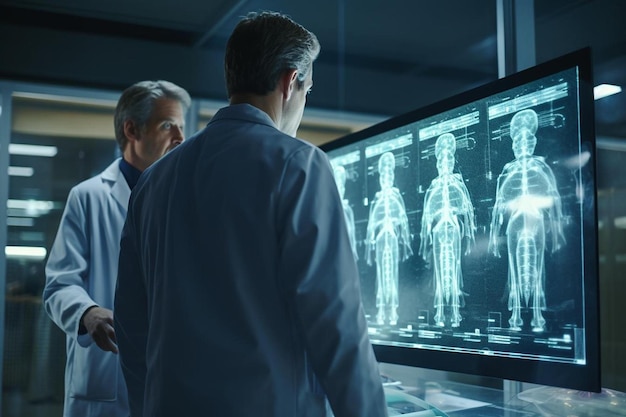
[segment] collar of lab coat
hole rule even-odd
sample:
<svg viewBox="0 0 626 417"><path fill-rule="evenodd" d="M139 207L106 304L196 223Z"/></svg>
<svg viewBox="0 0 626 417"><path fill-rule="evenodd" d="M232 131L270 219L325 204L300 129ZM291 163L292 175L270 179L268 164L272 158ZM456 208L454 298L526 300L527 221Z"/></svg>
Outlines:
<svg viewBox="0 0 626 417"><path fill-rule="evenodd" d="M257 123L265 124L274 128L278 129L276 125L269 115L262 110L250 104L242 104L230 105L219 110L210 121L216 121L220 119L236 119L256 122Z"/></svg>
<svg viewBox="0 0 626 417"><path fill-rule="evenodd" d="M119 167L120 159L122 158L117 158L114 162L109 165L101 174L103 181L112 183L111 188L111 194L119 204L127 208L130 197L131 191Z"/></svg>

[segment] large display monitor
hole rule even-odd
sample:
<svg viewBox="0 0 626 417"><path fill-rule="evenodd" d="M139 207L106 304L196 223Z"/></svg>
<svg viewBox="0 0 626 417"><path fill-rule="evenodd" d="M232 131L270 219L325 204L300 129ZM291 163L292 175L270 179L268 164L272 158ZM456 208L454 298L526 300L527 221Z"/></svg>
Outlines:
<svg viewBox="0 0 626 417"><path fill-rule="evenodd" d="M322 146L330 158L344 206L349 233L360 272L362 298L375 351L380 361L592 391L600 391L598 278L594 116L590 49L584 49L409 113L385 121Z"/></svg>

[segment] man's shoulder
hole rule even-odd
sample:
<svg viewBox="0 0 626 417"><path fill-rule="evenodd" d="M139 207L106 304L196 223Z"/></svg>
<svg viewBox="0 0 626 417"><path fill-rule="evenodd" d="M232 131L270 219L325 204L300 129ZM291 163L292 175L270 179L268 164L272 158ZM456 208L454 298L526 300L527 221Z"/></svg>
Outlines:
<svg viewBox="0 0 626 417"><path fill-rule="evenodd" d="M198 139L202 139L196 144L200 147L211 142L215 138L219 137L224 139L221 143L218 141L216 146L226 146L226 142L230 142L228 148L240 150L245 148L252 152L260 154L271 154L281 159L278 155L288 158L295 153L306 152L315 152L319 149L311 143L283 132L270 123L259 123L254 120L228 120L228 129L226 129L224 124L220 125L216 124L207 126L204 130L197 133ZM192 146L186 146L187 153L192 153L198 151L190 149ZM236 138L236 145L232 142Z"/></svg>
<svg viewBox="0 0 626 417"><path fill-rule="evenodd" d="M285 149L289 152L315 152L318 148L309 142L296 137L291 136L283 133L277 130L276 140L274 142L276 146L281 147Z"/></svg>
<svg viewBox="0 0 626 417"><path fill-rule="evenodd" d="M265 148L279 148L287 150L299 150L317 148L308 142L285 133L278 129L276 125L264 111L250 104L239 104L220 109L212 121L199 134L210 138L216 132L221 135L224 130L232 132L237 132L241 137L253 142L261 142ZM241 128L245 133L241 133L237 128Z"/></svg>
<svg viewBox="0 0 626 417"><path fill-rule="evenodd" d="M102 171L84 180L73 186L71 192L82 195L85 194L90 194L102 192L107 190L111 187L104 184L115 182L119 172L119 160L117 160Z"/></svg>
<svg viewBox="0 0 626 417"><path fill-rule="evenodd" d="M74 192L81 193L90 193L98 190L102 188L102 181L103 183L102 173L93 176L80 182L71 188L76 191Z"/></svg>

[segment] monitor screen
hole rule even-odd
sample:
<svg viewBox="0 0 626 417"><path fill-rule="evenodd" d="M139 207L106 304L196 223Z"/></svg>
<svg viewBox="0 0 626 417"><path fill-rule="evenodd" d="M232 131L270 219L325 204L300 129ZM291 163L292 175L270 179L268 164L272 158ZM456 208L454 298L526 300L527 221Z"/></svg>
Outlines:
<svg viewBox="0 0 626 417"><path fill-rule="evenodd" d="M362 298L372 343L380 361L593 391L600 390L597 231L595 184L595 142L590 50L586 48L415 111L395 117L322 146L329 156L343 203L347 227L360 273Z"/></svg>

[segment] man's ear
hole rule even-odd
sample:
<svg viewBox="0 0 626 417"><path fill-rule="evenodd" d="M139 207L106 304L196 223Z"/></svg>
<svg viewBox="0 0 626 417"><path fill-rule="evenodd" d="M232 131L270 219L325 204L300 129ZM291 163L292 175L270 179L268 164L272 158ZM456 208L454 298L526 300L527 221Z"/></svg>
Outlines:
<svg viewBox="0 0 626 417"><path fill-rule="evenodd" d="M297 79L298 71L295 69L292 69L285 71L281 79L284 100L289 100L293 92L296 88L297 84Z"/></svg>
<svg viewBox="0 0 626 417"><path fill-rule="evenodd" d="M139 132L137 127L134 121L129 119L125 120L123 125L124 131L124 133L127 139L132 139L136 141L140 140L139 139Z"/></svg>

